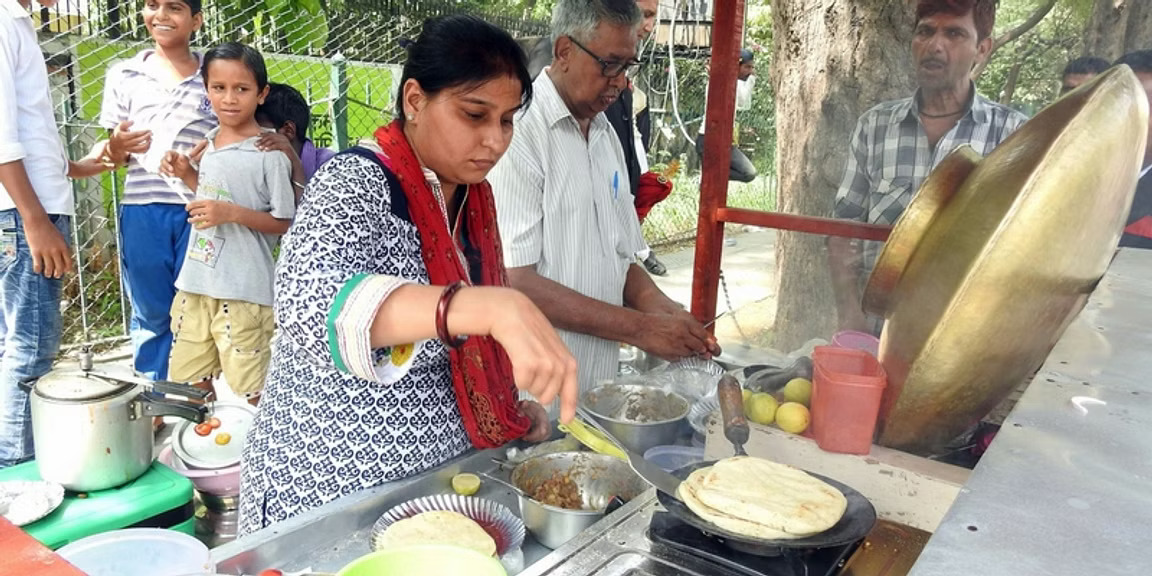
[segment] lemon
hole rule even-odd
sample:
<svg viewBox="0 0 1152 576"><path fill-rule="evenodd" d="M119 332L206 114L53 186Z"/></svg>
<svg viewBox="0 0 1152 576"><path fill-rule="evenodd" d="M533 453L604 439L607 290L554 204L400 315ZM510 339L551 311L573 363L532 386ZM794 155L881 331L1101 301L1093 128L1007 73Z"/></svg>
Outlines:
<svg viewBox="0 0 1152 576"><path fill-rule="evenodd" d="M809 425L810 421L810 414L808 408L802 404L795 402L787 402L779 406L776 413L776 424L782 430L794 434L799 434L805 431Z"/></svg>
<svg viewBox="0 0 1152 576"><path fill-rule="evenodd" d="M783 389L783 396L787 402L794 402L809 406L812 392L812 382L804 378L794 378L787 383Z"/></svg>
<svg viewBox="0 0 1152 576"><path fill-rule="evenodd" d="M414 344L404 344L395 346L391 349L391 361L394 366L401 367L405 365L412 356L414 351Z"/></svg>
<svg viewBox="0 0 1152 576"><path fill-rule="evenodd" d="M455 493L465 496L470 496L475 494L480 489L481 481L477 475L469 473L461 473L454 476L450 482Z"/></svg>
<svg viewBox="0 0 1152 576"><path fill-rule="evenodd" d="M776 415L778 405L776 400L772 395L765 393L754 393L749 398L745 409L747 419L753 422L766 425L772 423Z"/></svg>
<svg viewBox="0 0 1152 576"><path fill-rule="evenodd" d="M750 389L742 389L741 391L742 395L742 399L746 407L749 398L754 394Z"/></svg>

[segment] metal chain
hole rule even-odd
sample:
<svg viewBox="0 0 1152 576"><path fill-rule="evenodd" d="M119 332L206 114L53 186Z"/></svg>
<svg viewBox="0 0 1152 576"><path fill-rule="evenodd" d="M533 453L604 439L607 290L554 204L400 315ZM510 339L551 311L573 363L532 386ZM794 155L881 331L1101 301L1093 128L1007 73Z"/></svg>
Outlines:
<svg viewBox="0 0 1152 576"><path fill-rule="evenodd" d="M728 311L734 324L745 343L749 342L748 336L746 334L738 321L728 288L723 270L721 268L718 275Z"/></svg>

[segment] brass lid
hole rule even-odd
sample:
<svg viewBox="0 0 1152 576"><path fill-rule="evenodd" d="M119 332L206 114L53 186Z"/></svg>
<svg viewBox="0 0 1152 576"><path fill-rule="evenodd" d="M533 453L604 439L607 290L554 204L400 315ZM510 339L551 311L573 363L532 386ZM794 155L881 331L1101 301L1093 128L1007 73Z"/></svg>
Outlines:
<svg viewBox="0 0 1152 576"><path fill-rule="evenodd" d="M880 422L880 444L908 451L932 454L986 414L1039 367L1071 318L1079 312L1113 257L1131 204L1147 137L1149 107L1142 86L1128 67L1119 65L1039 112L983 160L965 147L954 152L930 176L895 227L868 284L864 305L886 317L879 356L888 375Z"/></svg>

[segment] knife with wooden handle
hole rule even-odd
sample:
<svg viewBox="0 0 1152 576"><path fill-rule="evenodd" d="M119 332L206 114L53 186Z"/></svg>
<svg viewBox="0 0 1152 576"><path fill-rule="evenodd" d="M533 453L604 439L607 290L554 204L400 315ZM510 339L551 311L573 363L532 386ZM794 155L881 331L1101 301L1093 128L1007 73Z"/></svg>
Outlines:
<svg viewBox="0 0 1152 576"><path fill-rule="evenodd" d="M750 429L744 414L743 397L740 386L732 375L725 374L721 379L718 385L717 394L719 401L724 432L726 438L733 444L736 455L747 455L744 446L750 436Z"/></svg>

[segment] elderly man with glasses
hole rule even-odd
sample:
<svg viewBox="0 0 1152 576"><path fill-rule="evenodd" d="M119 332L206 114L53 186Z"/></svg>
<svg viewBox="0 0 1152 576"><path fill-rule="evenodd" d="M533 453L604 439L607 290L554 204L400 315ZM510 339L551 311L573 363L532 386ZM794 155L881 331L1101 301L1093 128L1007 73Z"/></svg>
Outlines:
<svg viewBox="0 0 1152 576"><path fill-rule="evenodd" d="M582 390L616 376L620 342L632 344L650 353L668 359L720 353L718 348L703 326L678 304L661 292L634 257L644 246L634 206L623 148L603 112L628 85L628 75L636 71L637 30L643 21L635 0L557 0L552 13L553 62L534 82L534 102L516 121L512 141L505 156L489 174L496 201L504 254L510 285L528 295L557 328L578 362Z"/></svg>

